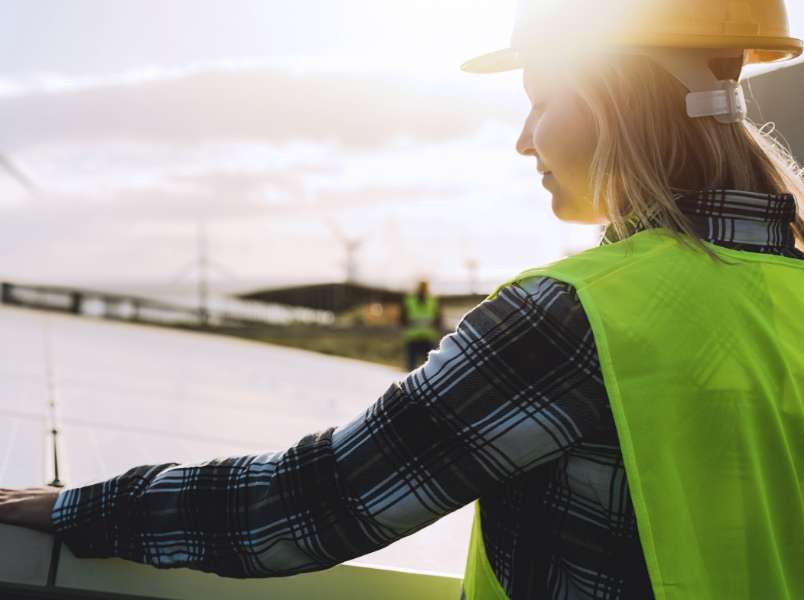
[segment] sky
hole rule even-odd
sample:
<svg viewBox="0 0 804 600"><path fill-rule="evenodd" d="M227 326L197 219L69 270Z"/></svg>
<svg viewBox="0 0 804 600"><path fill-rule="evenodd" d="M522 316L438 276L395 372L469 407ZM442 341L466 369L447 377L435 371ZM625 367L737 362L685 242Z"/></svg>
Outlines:
<svg viewBox="0 0 804 600"><path fill-rule="evenodd" d="M200 230L206 231L216 290L239 290L345 278L347 239L360 244L354 260L359 280L394 287L407 286L420 277L430 277L438 287L467 285L471 261L478 264L476 278L487 288L528 267L542 264L596 243L598 227L560 223L550 209L550 195L541 187L534 159L518 156L513 148L528 107L518 72L481 76L462 73L458 65L475 55L507 46L514 17L514 0L439 1L207 0L70 0L4 0L0 8L0 150L36 186L33 192L0 174L0 279L146 290L192 283ZM804 32L804 9L791 6L791 22Z"/></svg>

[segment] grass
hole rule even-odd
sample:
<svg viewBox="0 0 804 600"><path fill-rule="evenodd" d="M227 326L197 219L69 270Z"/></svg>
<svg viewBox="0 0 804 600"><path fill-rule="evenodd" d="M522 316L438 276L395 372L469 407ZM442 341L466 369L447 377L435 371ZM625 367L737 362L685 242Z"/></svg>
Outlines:
<svg viewBox="0 0 804 600"><path fill-rule="evenodd" d="M340 328L310 325L262 326L255 325L248 327L219 327L209 328L187 327L190 329L233 336L256 341L311 351L329 355L351 358L403 369L405 365L402 330L398 328L361 327L349 328Z"/></svg>

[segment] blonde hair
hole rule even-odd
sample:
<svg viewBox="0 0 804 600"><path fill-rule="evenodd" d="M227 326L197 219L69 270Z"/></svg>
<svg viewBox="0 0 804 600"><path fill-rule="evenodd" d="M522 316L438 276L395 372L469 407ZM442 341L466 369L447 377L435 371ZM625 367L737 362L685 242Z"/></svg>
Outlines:
<svg viewBox="0 0 804 600"><path fill-rule="evenodd" d="M685 97L688 90L669 73L644 56L621 54L600 61L568 77L592 114L598 137L590 171L590 187L593 191L592 203L597 211L605 203L605 212L619 240L628 235L629 223L657 224L668 229L684 243L696 246L715 257L694 232L688 219L678 207L674 194L712 189L731 189L762 193L790 193L796 201L797 211L793 232L800 248L804 249L804 172L785 145L773 136L773 127L760 128L750 120L735 124L721 124L714 117L691 118L686 115Z"/></svg>

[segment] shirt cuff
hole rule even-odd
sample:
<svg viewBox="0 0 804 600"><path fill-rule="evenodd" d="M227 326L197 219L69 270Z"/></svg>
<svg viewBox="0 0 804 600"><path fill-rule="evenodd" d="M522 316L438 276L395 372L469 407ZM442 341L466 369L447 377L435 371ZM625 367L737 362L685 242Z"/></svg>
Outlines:
<svg viewBox="0 0 804 600"><path fill-rule="evenodd" d="M51 512L51 522L53 529L56 533L62 532L67 526L66 522L69 510L68 503L68 497L75 493L76 489L63 489L59 491Z"/></svg>

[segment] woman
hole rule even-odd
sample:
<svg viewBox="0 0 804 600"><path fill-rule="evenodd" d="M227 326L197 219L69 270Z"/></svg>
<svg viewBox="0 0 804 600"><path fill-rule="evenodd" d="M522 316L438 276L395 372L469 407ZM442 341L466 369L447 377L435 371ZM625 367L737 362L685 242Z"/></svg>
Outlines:
<svg viewBox="0 0 804 600"><path fill-rule="evenodd" d="M550 31L568 32L538 12L522 11L511 50L469 64L466 69L487 71L520 67L532 106L516 148L521 155L535 158L559 219L608 225L600 247L519 276L469 313L422 367L397 383L353 422L307 436L283 452L219 459L193 465L139 466L109 481L57 493L53 490L5 491L0 499L0 519L59 532L78 556L119 556L165 568L184 566L236 577L278 576L323 569L382 547L479 498L464 586L468 598L804 598L801 491L804 385L803 320L804 300L804 185L789 154L745 119L737 79L745 61L779 60L802 53L799 39L759 32L786 30L782 1L711 2L724 10L692 20L700 6L674 1L655 24L677 27L674 52L655 49L672 38L661 31L615 47L604 36L559 62L544 61ZM698 27L712 19L712 35L684 32L692 21ZM752 13L765 19L752 29Z"/></svg>

